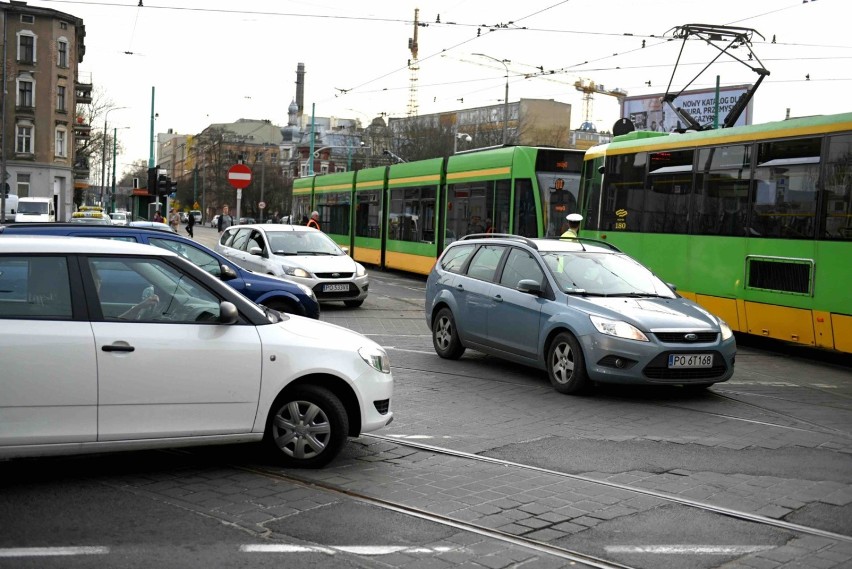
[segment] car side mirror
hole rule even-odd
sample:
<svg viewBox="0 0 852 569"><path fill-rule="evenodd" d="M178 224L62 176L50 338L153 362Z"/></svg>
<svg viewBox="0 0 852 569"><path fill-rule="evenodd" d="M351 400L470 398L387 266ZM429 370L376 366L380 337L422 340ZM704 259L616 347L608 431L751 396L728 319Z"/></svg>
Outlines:
<svg viewBox="0 0 852 569"><path fill-rule="evenodd" d="M263 252L263 250L259 247L251 247L248 252L252 255L258 256L262 256Z"/></svg>
<svg viewBox="0 0 852 569"><path fill-rule="evenodd" d="M347 246L341 246L341 248L344 252L345 254L349 255L349 247Z"/></svg>
<svg viewBox="0 0 852 569"><path fill-rule="evenodd" d="M537 281L530 279L523 279L518 282L517 289L522 292L539 296L543 293L541 286Z"/></svg>
<svg viewBox="0 0 852 569"><path fill-rule="evenodd" d="M675 284L671 283L666 283L667 286L674 292L678 291L677 290L677 288Z"/></svg>
<svg viewBox="0 0 852 569"><path fill-rule="evenodd" d="M220 264L220 272L219 276L220 280L225 281L236 279L238 276L234 270L228 265Z"/></svg>
<svg viewBox="0 0 852 569"><path fill-rule="evenodd" d="M219 304L220 308L219 323L228 325L236 323L239 318L239 314L238 310L234 304L228 301L223 301Z"/></svg>

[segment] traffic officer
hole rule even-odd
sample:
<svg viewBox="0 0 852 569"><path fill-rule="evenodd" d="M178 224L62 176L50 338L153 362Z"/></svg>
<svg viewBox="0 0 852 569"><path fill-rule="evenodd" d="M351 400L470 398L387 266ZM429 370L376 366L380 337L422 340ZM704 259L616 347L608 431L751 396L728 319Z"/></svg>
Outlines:
<svg viewBox="0 0 852 569"><path fill-rule="evenodd" d="M579 229L580 223L583 218L581 214L575 213L567 215L566 219L568 223L568 228L561 236L561 238L577 238L579 233Z"/></svg>

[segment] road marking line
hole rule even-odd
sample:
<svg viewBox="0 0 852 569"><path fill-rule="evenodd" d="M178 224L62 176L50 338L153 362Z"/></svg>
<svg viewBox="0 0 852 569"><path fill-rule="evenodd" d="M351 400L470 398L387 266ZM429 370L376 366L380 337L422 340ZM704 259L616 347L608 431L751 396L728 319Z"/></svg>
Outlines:
<svg viewBox="0 0 852 569"><path fill-rule="evenodd" d="M105 554L109 552L109 547L91 546L89 547L43 547L21 548L6 548L0 549L0 558L18 557L66 556L75 555L86 555Z"/></svg>
<svg viewBox="0 0 852 569"><path fill-rule="evenodd" d="M758 552L772 549L776 546L721 545L662 545L628 546L606 546L605 549L608 553L642 553L665 554L698 554L721 555L738 555Z"/></svg>
<svg viewBox="0 0 852 569"><path fill-rule="evenodd" d="M426 547L396 546L307 546L283 544L250 544L240 546L240 552L257 553L306 553L313 552L331 554L342 552L363 555L386 555L396 553L421 553L430 554L445 553L451 551L463 551L465 548L437 547L432 548Z"/></svg>
<svg viewBox="0 0 852 569"><path fill-rule="evenodd" d="M392 350L404 352L414 353L428 355L435 355L435 352L433 351L416 350L412 349L399 348L392 346L381 346L387 350Z"/></svg>

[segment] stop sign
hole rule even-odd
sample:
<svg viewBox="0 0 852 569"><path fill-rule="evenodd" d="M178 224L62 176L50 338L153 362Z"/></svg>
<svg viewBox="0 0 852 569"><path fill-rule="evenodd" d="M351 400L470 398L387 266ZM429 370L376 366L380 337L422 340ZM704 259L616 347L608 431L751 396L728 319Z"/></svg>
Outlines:
<svg viewBox="0 0 852 569"><path fill-rule="evenodd" d="M242 189L246 187L250 184L252 177L251 171L249 167L243 164L236 164L230 168L228 172L228 182L234 187L238 189Z"/></svg>

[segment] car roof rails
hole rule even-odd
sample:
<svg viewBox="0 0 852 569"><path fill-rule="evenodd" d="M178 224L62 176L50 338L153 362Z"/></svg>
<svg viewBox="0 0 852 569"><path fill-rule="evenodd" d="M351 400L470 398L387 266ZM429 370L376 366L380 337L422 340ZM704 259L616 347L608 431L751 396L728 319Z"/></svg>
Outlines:
<svg viewBox="0 0 852 569"><path fill-rule="evenodd" d="M597 239L581 237L544 237L543 240L556 241L576 241L582 246L584 243L603 246L615 252L623 253L623 251L613 244L609 242Z"/></svg>
<svg viewBox="0 0 852 569"><path fill-rule="evenodd" d="M456 241L462 241L472 239L484 239L491 238L508 239L520 241L536 250L538 248L535 242L531 239L520 235L503 233L476 233L463 236Z"/></svg>

